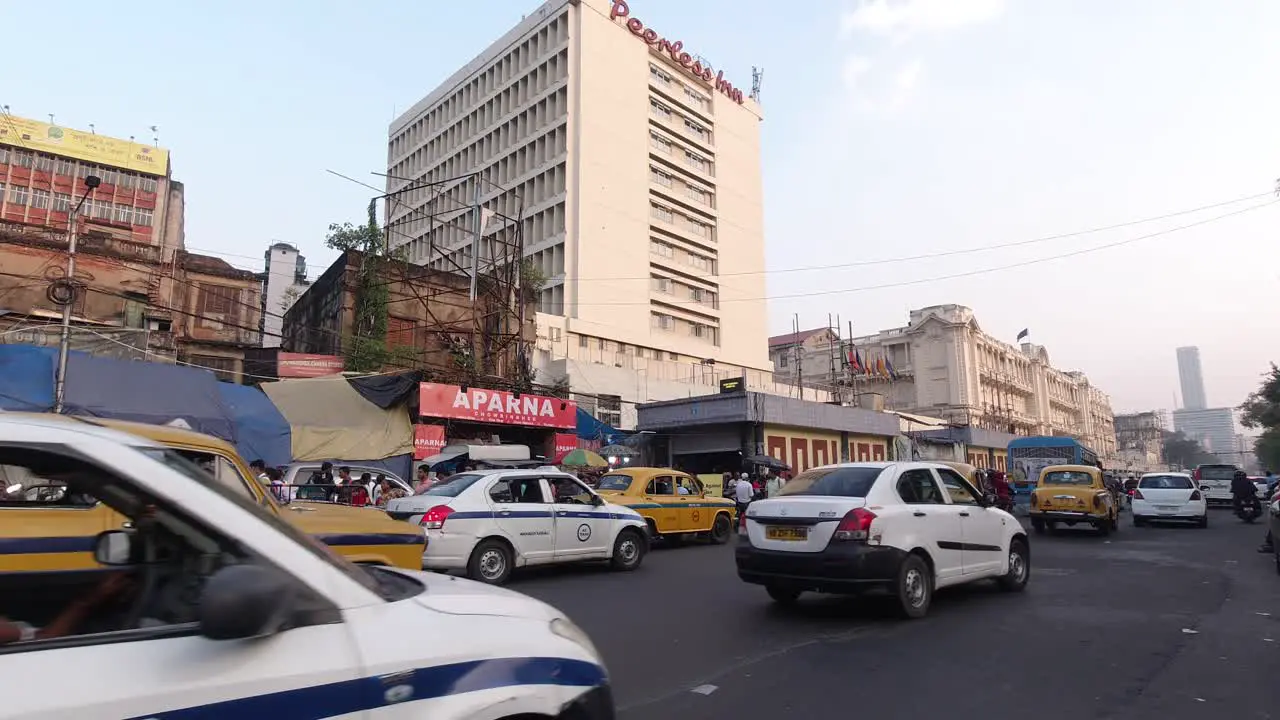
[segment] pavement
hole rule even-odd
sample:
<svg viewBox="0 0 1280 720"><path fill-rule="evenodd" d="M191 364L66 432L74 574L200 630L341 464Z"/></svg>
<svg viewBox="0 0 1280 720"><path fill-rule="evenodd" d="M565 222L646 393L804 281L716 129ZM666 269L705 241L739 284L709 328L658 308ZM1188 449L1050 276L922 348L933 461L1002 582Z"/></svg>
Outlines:
<svg viewBox="0 0 1280 720"><path fill-rule="evenodd" d="M900 621L887 601L808 595L791 611L774 606L761 588L737 580L731 544L655 547L637 572L617 573L592 565L540 569L517 574L510 587L559 607L590 634L609 666L621 720L735 720L830 717L1027 719L1085 718L1242 720L1280 716L1280 580L1271 557L1255 553L1265 531L1263 524L1244 525L1228 511L1212 511L1210 527L1133 527L1125 514L1121 531L1105 539L1074 529L1032 538L1032 578L1025 593L1008 595L986 582L938 592L928 618Z"/></svg>

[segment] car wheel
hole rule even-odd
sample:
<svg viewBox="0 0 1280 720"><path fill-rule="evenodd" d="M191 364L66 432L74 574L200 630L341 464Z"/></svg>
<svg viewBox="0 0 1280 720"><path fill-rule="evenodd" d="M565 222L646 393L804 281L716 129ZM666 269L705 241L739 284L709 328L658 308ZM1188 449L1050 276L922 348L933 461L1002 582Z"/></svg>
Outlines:
<svg viewBox="0 0 1280 720"><path fill-rule="evenodd" d="M1094 526L1096 533L1101 537L1106 537L1110 535L1111 527L1111 519L1109 517L1099 520Z"/></svg>
<svg viewBox="0 0 1280 720"><path fill-rule="evenodd" d="M1118 513L1117 513L1111 518L1110 525L1110 532L1118 532L1120 529L1120 523Z"/></svg>
<svg viewBox="0 0 1280 720"><path fill-rule="evenodd" d="M1273 539L1273 553L1275 561L1276 570L1277 574L1280 574L1280 544L1276 544Z"/></svg>
<svg viewBox="0 0 1280 720"><path fill-rule="evenodd" d="M1034 532L1038 534L1045 534L1045 521L1038 519L1032 519L1031 524Z"/></svg>
<svg viewBox="0 0 1280 720"><path fill-rule="evenodd" d="M505 543L495 540L487 540L480 543L473 551L468 564L468 577L477 581L493 585L501 585L506 583L512 571L513 563L512 553Z"/></svg>
<svg viewBox="0 0 1280 720"><path fill-rule="evenodd" d="M931 601L933 586L933 579L927 565L919 555L909 555L902 564L899 571L896 584L896 595L901 611L905 617L912 619L922 618L926 615Z"/></svg>
<svg viewBox="0 0 1280 720"><path fill-rule="evenodd" d="M732 521L727 513L721 513L716 516L710 534L711 541L715 544L723 544L728 542L732 534L733 528Z"/></svg>
<svg viewBox="0 0 1280 720"><path fill-rule="evenodd" d="M1209 524L1208 514L1206 510L1206 513L1198 520L1197 525L1198 528L1207 528Z"/></svg>
<svg viewBox="0 0 1280 720"><path fill-rule="evenodd" d="M626 528L620 532L615 541L611 560L611 564L614 569L622 571L633 571L640 566L646 551L646 544L640 532L632 528Z"/></svg>
<svg viewBox="0 0 1280 720"><path fill-rule="evenodd" d="M1031 569L1029 553L1025 542L1019 538L1011 541L1009 552L1009 568L1006 574L1000 577L998 581L1000 588L1006 591L1013 592L1022 591L1028 583Z"/></svg>
<svg viewBox="0 0 1280 720"><path fill-rule="evenodd" d="M766 590L769 596L773 601L782 606L789 607L795 605L802 591L790 588L774 585L767 585Z"/></svg>
<svg viewBox="0 0 1280 720"><path fill-rule="evenodd" d="M1058 528L1057 523L1052 521L1047 521L1046 526L1047 532L1051 535L1056 533Z"/></svg>
<svg viewBox="0 0 1280 720"><path fill-rule="evenodd" d="M1133 516L1133 525L1136 527L1143 527L1148 523L1144 517L1137 516Z"/></svg>

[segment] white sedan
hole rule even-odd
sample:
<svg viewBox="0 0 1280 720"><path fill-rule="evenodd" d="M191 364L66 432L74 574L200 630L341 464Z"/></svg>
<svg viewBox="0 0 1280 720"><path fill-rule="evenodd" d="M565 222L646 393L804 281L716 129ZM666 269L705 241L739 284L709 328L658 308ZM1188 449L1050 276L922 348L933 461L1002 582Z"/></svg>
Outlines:
<svg viewBox="0 0 1280 720"><path fill-rule="evenodd" d="M644 518L633 509L609 503L572 475L555 470L500 470L475 471L456 475L418 495L388 501L387 515L422 526L428 538L422 565L429 570L464 571L470 578L495 585L506 582L514 568L531 565L608 559L616 570L638 569L648 549L648 532Z"/></svg>
<svg viewBox="0 0 1280 720"><path fill-rule="evenodd" d="M738 575L745 582L763 585L775 601L791 605L804 591L855 594L868 590L889 591L907 617L916 618L926 615L934 589L992 578L1008 591L1022 591L1030 577L1029 539L1018 520L994 506L994 498L984 496L956 471L940 464L916 462L862 463L826 466L805 471L787 483L776 497L749 504L736 552Z"/></svg>
<svg viewBox="0 0 1280 720"><path fill-rule="evenodd" d="M1140 478L1131 500L1131 512L1134 526L1142 526L1154 521L1172 521L1193 522L1200 528L1208 527L1207 503L1202 490L1198 488L1190 473L1148 473Z"/></svg>

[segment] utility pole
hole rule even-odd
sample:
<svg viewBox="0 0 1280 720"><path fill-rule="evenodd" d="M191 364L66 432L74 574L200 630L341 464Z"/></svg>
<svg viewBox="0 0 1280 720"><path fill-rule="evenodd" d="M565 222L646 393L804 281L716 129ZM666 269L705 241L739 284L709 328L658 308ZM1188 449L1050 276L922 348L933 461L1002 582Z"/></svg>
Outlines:
<svg viewBox="0 0 1280 720"><path fill-rule="evenodd" d="M89 175L83 179L86 189L69 214L67 235L68 243L68 254L65 279L70 292L66 301L62 306L61 329L58 366L56 380L54 413L62 413L64 408L66 375L69 347L71 315L76 301L75 274L75 265L77 245L76 220L79 210L90 194L101 184L99 176Z"/></svg>
<svg viewBox="0 0 1280 720"><path fill-rule="evenodd" d="M803 374L802 367L803 349L802 344L799 340L800 330L799 332L798 312L793 316L793 322L794 334L793 338L797 340L795 345L796 349L796 365L797 383L799 399L804 400Z"/></svg>

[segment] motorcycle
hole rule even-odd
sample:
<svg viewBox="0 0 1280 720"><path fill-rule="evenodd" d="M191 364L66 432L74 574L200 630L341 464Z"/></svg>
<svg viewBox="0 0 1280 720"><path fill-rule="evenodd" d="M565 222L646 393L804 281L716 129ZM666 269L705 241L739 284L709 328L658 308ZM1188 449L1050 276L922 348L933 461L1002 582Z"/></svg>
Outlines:
<svg viewBox="0 0 1280 720"><path fill-rule="evenodd" d="M1262 506L1257 496L1252 496L1237 498L1235 505L1235 513L1243 522L1251 524L1257 520L1262 514Z"/></svg>

